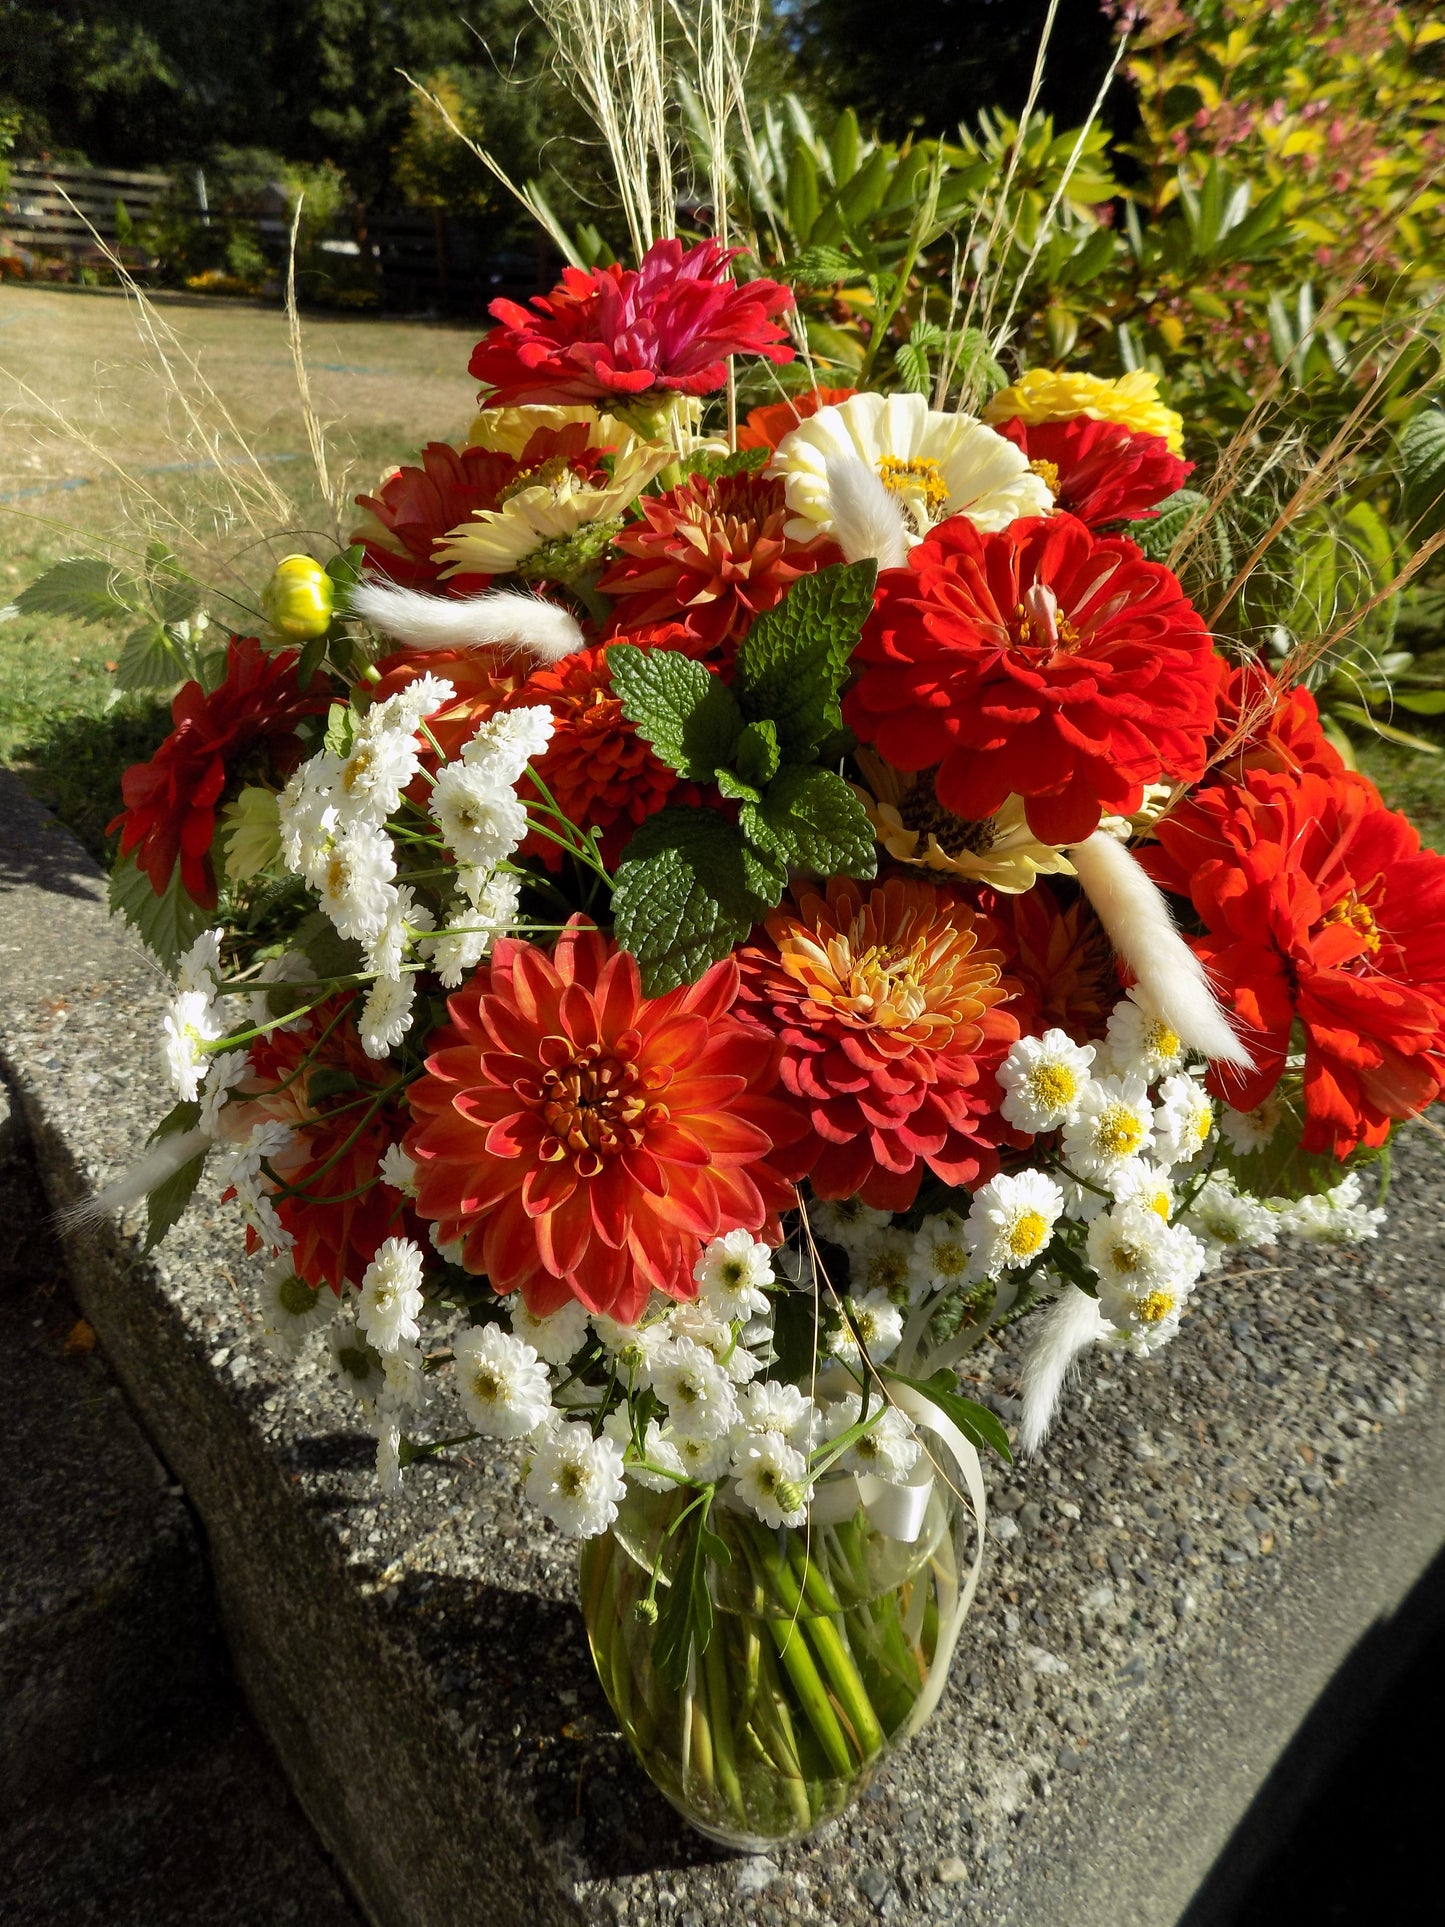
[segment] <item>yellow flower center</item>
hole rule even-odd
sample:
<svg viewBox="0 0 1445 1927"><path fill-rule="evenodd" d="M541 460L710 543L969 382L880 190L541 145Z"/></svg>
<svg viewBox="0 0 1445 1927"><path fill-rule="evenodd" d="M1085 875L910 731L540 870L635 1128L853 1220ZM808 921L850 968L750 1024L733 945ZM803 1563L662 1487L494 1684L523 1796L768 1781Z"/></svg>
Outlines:
<svg viewBox="0 0 1445 1927"><path fill-rule="evenodd" d="M1124 1243L1114 1245L1110 1254L1112 1265L1117 1272L1126 1275L1132 1274L1140 1268L1142 1261L1142 1255L1137 1247Z"/></svg>
<svg viewBox="0 0 1445 1927"><path fill-rule="evenodd" d="M1175 1300L1173 1295L1163 1290L1156 1289L1138 1302L1135 1308L1136 1315L1141 1322L1148 1325L1154 1325L1165 1319L1174 1310Z"/></svg>
<svg viewBox="0 0 1445 1927"><path fill-rule="evenodd" d="M522 491L537 487L544 487L555 490L558 483L565 476L570 476L570 466L565 456L555 455L532 467L519 470L515 477L498 492L496 505L499 509Z"/></svg>
<svg viewBox="0 0 1445 1927"><path fill-rule="evenodd" d="M1365 952L1373 956L1380 950L1382 942L1372 911L1353 892L1327 910L1323 921L1327 924L1347 923L1363 936Z"/></svg>
<svg viewBox="0 0 1445 1927"><path fill-rule="evenodd" d="M932 1258L933 1269L936 1275L944 1277L961 1276L967 1269L969 1258L967 1250L957 1242L947 1241L936 1244L933 1249Z"/></svg>
<svg viewBox="0 0 1445 1927"><path fill-rule="evenodd" d="M472 1384L475 1395L481 1400L491 1402L502 1396L503 1388L493 1371L484 1367L477 1370L473 1377Z"/></svg>
<svg viewBox="0 0 1445 1927"><path fill-rule="evenodd" d="M355 749L342 770L341 777L341 787L350 795L368 779L374 760L374 752L370 744L363 744Z"/></svg>
<svg viewBox="0 0 1445 1927"><path fill-rule="evenodd" d="M1149 1029L1147 1040L1147 1047L1151 1054L1162 1060L1172 1059L1178 1055L1181 1049L1181 1040L1177 1033L1161 1020L1156 1020Z"/></svg>
<svg viewBox="0 0 1445 1927"><path fill-rule="evenodd" d="M1167 1223L1170 1216L1170 1202L1168 1193L1161 1189L1153 1194L1147 1201L1147 1208L1152 1211L1162 1220Z"/></svg>
<svg viewBox="0 0 1445 1927"><path fill-rule="evenodd" d="M1036 1105L1045 1109L1064 1109L1073 1102L1078 1092L1078 1081L1074 1073L1067 1065L1057 1062L1045 1062L1037 1065L1029 1074L1027 1081L1029 1094Z"/></svg>
<svg viewBox="0 0 1445 1927"><path fill-rule="evenodd" d="M557 1483L562 1494L568 1498L575 1498L585 1491L587 1483L586 1475L582 1468L575 1464L566 1464L560 1471Z"/></svg>
<svg viewBox="0 0 1445 1927"><path fill-rule="evenodd" d="M1106 1155L1121 1158L1134 1154L1142 1143L1144 1132L1143 1120L1137 1114L1121 1104L1111 1104L1101 1112L1095 1123L1093 1135L1096 1148Z"/></svg>
<svg viewBox="0 0 1445 1927"><path fill-rule="evenodd" d="M1056 464L1046 459L1039 458L1030 461L1029 468L1044 481L1054 499L1058 499L1060 492L1059 470Z"/></svg>
<svg viewBox="0 0 1445 1927"><path fill-rule="evenodd" d="M1025 1258L1033 1255L1041 1248L1047 1237L1049 1229L1048 1220L1035 1209L1025 1209L1013 1220L1006 1235L1006 1242L1011 1255L1017 1258Z"/></svg>
<svg viewBox="0 0 1445 1927"><path fill-rule="evenodd" d="M947 506L948 492L938 460L924 457L906 459L884 455L878 462L878 474L885 488L900 495L920 497L925 511L931 519Z"/></svg>

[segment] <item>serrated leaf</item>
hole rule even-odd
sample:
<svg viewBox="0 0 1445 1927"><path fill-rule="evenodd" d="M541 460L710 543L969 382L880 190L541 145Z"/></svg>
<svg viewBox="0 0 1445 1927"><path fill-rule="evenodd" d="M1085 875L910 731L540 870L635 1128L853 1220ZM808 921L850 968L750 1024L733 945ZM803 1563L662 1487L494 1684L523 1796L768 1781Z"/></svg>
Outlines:
<svg viewBox="0 0 1445 1927"><path fill-rule="evenodd" d="M810 288L832 286L847 280L858 271L858 263L840 250L830 246L817 245L806 247L784 264L779 272L782 279L792 286Z"/></svg>
<svg viewBox="0 0 1445 1927"><path fill-rule="evenodd" d="M675 650L643 650L635 645L615 644L607 651L608 668L624 714L664 763L693 781L709 780L715 769L729 765L743 723L736 701L721 679L695 660Z"/></svg>
<svg viewBox="0 0 1445 1927"><path fill-rule="evenodd" d="M126 639L119 658L115 675L116 688L125 691L134 691L170 688L187 677L188 670L172 637L162 624L153 621L132 632Z"/></svg>
<svg viewBox="0 0 1445 1927"><path fill-rule="evenodd" d="M1013 1462L1007 1433L1001 1422L991 1410L959 1394L951 1374L941 1370L925 1381L889 1372L887 1377L907 1385L934 1404L939 1411L952 1421L977 1449L992 1449L1007 1463Z"/></svg>
<svg viewBox="0 0 1445 1927"><path fill-rule="evenodd" d="M178 864L164 893L156 894L146 873L138 869L132 855L117 860L108 883L109 909L125 919L168 970L209 924L209 913L199 907L183 888Z"/></svg>
<svg viewBox="0 0 1445 1927"><path fill-rule="evenodd" d="M716 781L720 793L725 799L756 805L761 799L761 791L756 787L734 776L729 770L719 770L716 774Z"/></svg>
<svg viewBox="0 0 1445 1927"><path fill-rule="evenodd" d="M734 768L741 779L756 788L764 787L778 771L780 758L776 730L772 722L765 720L747 724L739 735L732 759Z"/></svg>
<svg viewBox="0 0 1445 1927"><path fill-rule="evenodd" d="M872 608L876 563L867 562L834 565L797 581L784 601L758 618L738 651L732 688L743 716L748 721L772 721L783 761L810 762L819 743L842 725L837 696L864 623Z"/></svg>
<svg viewBox="0 0 1445 1927"><path fill-rule="evenodd" d="M1430 538L1445 520L1445 410L1431 405L1411 416L1400 436L1399 448L1402 477L1401 517L1410 538L1416 545Z"/></svg>
<svg viewBox="0 0 1445 1927"><path fill-rule="evenodd" d="M1161 562L1166 560L1175 542L1185 527L1205 502L1205 497L1197 491L1182 488L1163 502L1155 518L1129 522L1122 532L1136 544L1148 559Z"/></svg>
<svg viewBox="0 0 1445 1927"><path fill-rule="evenodd" d="M850 785L831 769L790 766L781 770L756 808L744 808L741 821L745 832L752 833L758 822L764 825L790 868L825 877L839 874L862 878L875 877L877 868L874 831L862 803Z"/></svg>
<svg viewBox="0 0 1445 1927"><path fill-rule="evenodd" d="M767 446L724 453L702 452L690 457L684 466L684 474L708 480L744 473L760 471L771 458L772 450Z"/></svg>
<svg viewBox="0 0 1445 1927"><path fill-rule="evenodd" d="M142 1249L148 1253L157 1246L180 1217L193 1196L203 1172L208 1152L204 1150L147 1195L147 1231Z"/></svg>
<svg viewBox="0 0 1445 1927"><path fill-rule="evenodd" d="M1241 1191L1257 1197L1280 1197L1295 1200L1325 1192L1342 1182L1349 1172L1379 1162L1383 1148L1363 1147L1342 1161L1329 1153L1304 1152L1299 1141L1301 1125L1297 1117L1288 1112L1271 1141L1258 1151L1247 1153L1234 1151L1227 1143L1220 1143L1219 1162L1234 1176Z"/></svg>
<svg viewBox="0 0 1445 1927"><path fill-rule="evenodd" d="M630 840L616 871L613 905L616 940L637 959L646 993L653 996L696 980L713 963L730 954L766 912L779 902L786 879L785 869L748 845L739 829L713 810L666 809L647 819Z"/></svg>
<svg viewBox="0 0 1445 1927"><path fill-rule="evenodd" d="M16 596L15 606L22 615L67 617L96 625L132 620L137 612L134 605L134 585L126 581L110 564L97 557L74 557L58 562ZM130 590L132 599L127 599L123 591Z"/></svg>
<svg viewBox="0 0 1445 1927"><path fill-rule="evenodd" d="M360 972L364 963L364 952L357 940L341 937L328 917L318 909L305 916L295 930L292 942L309 960L319 980L353 975ZM273 1003L273 1014L286 1007Z"/></svg>

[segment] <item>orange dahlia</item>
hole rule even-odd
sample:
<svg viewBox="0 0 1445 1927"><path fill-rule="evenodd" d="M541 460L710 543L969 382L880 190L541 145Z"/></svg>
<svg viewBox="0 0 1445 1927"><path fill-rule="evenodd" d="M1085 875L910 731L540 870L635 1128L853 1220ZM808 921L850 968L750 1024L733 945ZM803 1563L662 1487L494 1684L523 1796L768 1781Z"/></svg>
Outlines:
<svg viewBox="0 0 1445 1927"><path fill-rule="evenodd" d="M1014 1009L1024 1035L1041 1034L1049 1028L1061 1028L1079 1045L1105 1036L1109 1016L1124 990L1119 963L1102 925L1082 894L1065 905L1049 886L1040 882L1023 894L993 897L989 908L1001 936L1008 974L1016 982L1018 996Z"/></svg>
<svg viewBox="0 0 1445 1927"><path fill-rule="evenodd" d="M737 432L737 446L740 451L758 448L776 449L782 440L802 421L808 419L820 409L847 400L857 392L853 387L818 388L751 410Z"/></svg>
<svg viewBox="0 0 1445 1927"><path fill-rule="evenodd" d="M321 1005L293 1027L271 1033L251 1046L249 1069L224 1114L229 1135L241 1135L266 1118L289 1124L295 1134L290 1145L269 1162L282 1187L275 1199L277 1216L296 1241L290 1256L298 1274L311 1286L357 1284L386 1237L407 1234L416 1227L402 1194L381 1182L377 1172L383 1154L400 1139L408 1119L394 1092L395 1066L366 1056L354 1022L355 998L347 995Z"/></svg>
<svg viewBox="0 0 1445 1927"><path fill-rule="evenodd" d="M792 1193L769 1159L799 1134L794 1116L773 1095L779 1051L771 1038L735 1014L740 975L732 959L717 964L697 983L652 999L643 995L635 960L576 916L551 956L532 944L504 939L466 987L449 1000L450 1025L435 1033L425 1073L408 1090L414 1122L405 1147L418 1166L418 1207L446 1244L461 1244L466 1269L489 1277L498 1294L519 1290L532 1312L545 1315L573 1298L593 1311L634 1322L654 1288L678 1300L696 1296L693 1268L706 1241L738 1226L776 1239Z"/></svg>
<svg viewBox="0 0 1445 1927"><path fill-rule="evenodd" d="M425 674L434 674L452 683L455 693L452 701L427 716L427 728L448 758L456 757L477 730L522 685L526 672L515 651L499 648L399 650L377 664L380 683L365 686L365 695L378 702L400 691ZM412 792L415 800L424 801L430 787L422 778ZM435 767L435 752L425 745L421 758L426 768Z"/></svg>
<svg viewBox="0 0 1445 1927"><path fill-rule="evenodd" d="M780 603L798 577L844 558L826 535L799 542L784 535L787 512L782 482L741 472L711 480L695 476L662 496L640 498L641 516L614 539L621 557L601 578L598 589L618 600L612 616L612 634L622 634L680 621L695 656L722 652L742 639L756 616Z"/></svg>
<svg viewBox="0 0 1445 1927"><path fill-rule="evenodd" d="M860 1197L885 1211L908 1209L927 1170L954 1185L992 1176L1006 1128L999 1117L993 1070L1020 1032L1012 1015L1000 1007L1010 997L993 926L950 889L896 877L866 889L847 879L830 880L825 895L806 885L797 886L793 901L766 919L766 940L741 952L744 1005L782 1041L781 1085L807 1125L807 1136L777 1160L791 1177L807 1176L821 1198Z"/></svg>

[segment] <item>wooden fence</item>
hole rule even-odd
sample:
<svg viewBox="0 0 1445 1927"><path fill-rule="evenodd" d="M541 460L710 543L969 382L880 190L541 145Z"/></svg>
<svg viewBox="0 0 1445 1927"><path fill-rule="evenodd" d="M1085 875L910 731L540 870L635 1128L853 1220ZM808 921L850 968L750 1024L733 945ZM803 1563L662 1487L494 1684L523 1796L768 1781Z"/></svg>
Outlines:
<svg viewBox="0 0 1445 1927"><path fill-rule="evenodd" d="M140 223L171 186L166 174L19 162L11 164L8 190L0 207L0 223L16 241L43 254L91 264L103 259L92 229L111 247L117 247L123 223L117 209L123 207L130 223Z"/></svg>

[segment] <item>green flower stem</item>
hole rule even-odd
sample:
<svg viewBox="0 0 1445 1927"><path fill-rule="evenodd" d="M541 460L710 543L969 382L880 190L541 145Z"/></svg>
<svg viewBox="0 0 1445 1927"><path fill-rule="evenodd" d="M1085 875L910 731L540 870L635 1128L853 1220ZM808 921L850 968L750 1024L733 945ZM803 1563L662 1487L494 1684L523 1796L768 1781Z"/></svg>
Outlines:
<svg viewBox="0 0 1445 1927"><path fill-rule="evenodd" d="M747 1821L734 1751L732 1695L721 1627L715 1626L704 1657L704 1665L707 1694L711 1715L717 1781L735 1818L745 1826Z"/></svg>
<svg viewBox="0 0 1445 1927"><path fill-rule="evenodd" d="M704 1694L696 1690L691 1682L683 1697L682 1704L684 1722L691 1725L691 1769L707 1790L711 1791L715 1783L712 1733Z"/></svg>
<svg viewBox="0 0 1445 1927"><path fill-rule="evenodd" d="M800 1546L806 1576L801 1585L787 1562L770 1547L763 1557L765 1570L772 1581L777 1598L790 1616L796 1616L798 1629L805 1630L838 1697L841 1709L852 1729L861 1757L866 1760L881 1750L885 1738L844 1638L831 1617L807 1616L807 1593L811 1582L822 1612L840 1612L835 1597ZM827 1750L830 1741L820 1728L819 1735Z"/></svg>
<svg viewBox="0 0 1445 1927"><path fill-rule="evenodd" d="M801 1752L771 1654L759 1639L758 1656L760 1687L753 1730L776 1769L795 1822L804 1828L812 1823L815 1809L804 1774Z"/></svg>
<svg viewBox="0 0 1445 1927"><path fill-rule="evenodd" d="M841 1777L851 1776L855 1766L844 1731L809 1651L801 1620L791 1623L778 1619L769 1619L769 1629L791 1683L834 1772Z"/></svg>

